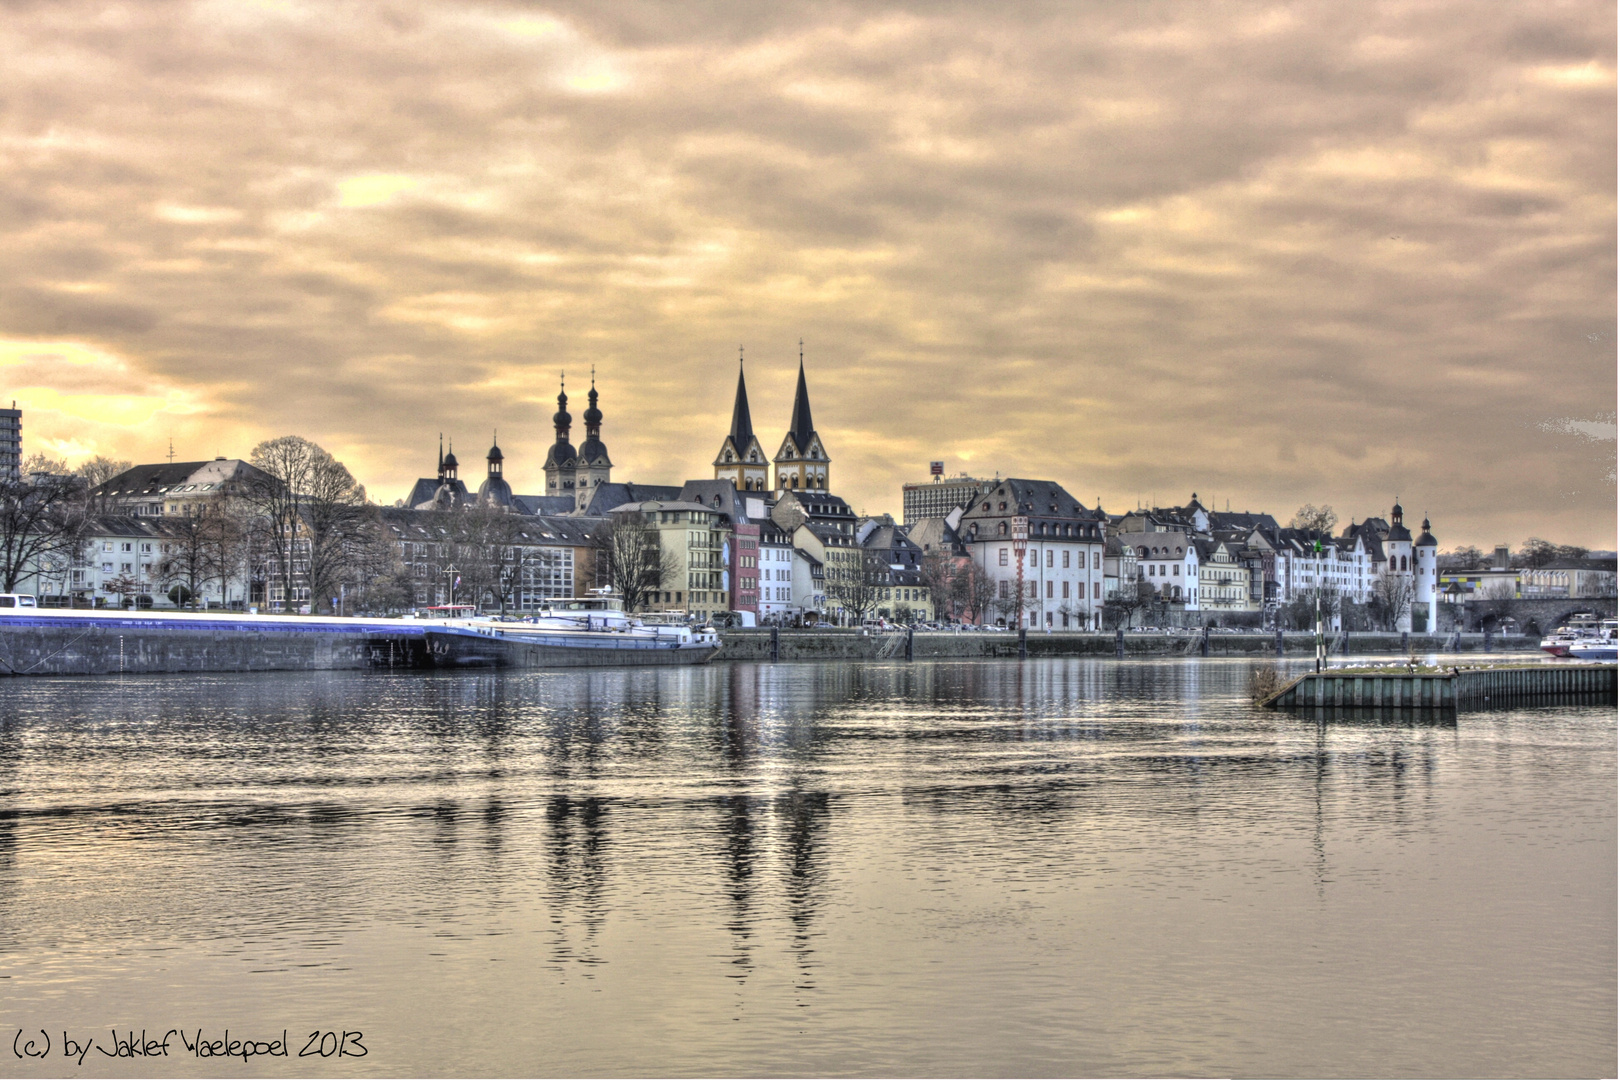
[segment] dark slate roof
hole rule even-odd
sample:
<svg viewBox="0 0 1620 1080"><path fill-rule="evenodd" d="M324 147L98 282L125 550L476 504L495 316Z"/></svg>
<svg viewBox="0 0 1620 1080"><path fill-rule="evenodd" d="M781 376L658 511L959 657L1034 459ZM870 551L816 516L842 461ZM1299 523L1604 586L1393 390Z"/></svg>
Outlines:
<svg viewBox="0 0 1620 1080"><path fill-rule="evenodd" d="M528 514L538 515L555 514L565 514L575 508L575 498L570 496L512 495L513 505Z"/></svg>
<svg viewBox="0 0 1620 1080"><path fill-rule="evenodd" d="M586 439L578 448L577 464L601 465L612 466L604 443L598 438L593 436Z"/></svg>
<svg viewBox="0 0 1620 1080"><path fill-rule="evenodd" d="M599 484L592 492L591 499L586 508L586 516L600 516L625 503L652 501L677 501L682 488L666 485L649 485L624 482Z"/></svg>
<svg viewBox="0 0 1620 1080"><path fill-rule="evenodd" d="M437 478L419 478L403 501L406 508L414 508L432 500L436 492L440 482Z"/></svg>
<svg viewBox="0 0 1620 1080"><path fill-rule="evenodd" d="M496 476L488 476L478 489L478 496L479 500L488 502L496 506L509 507L513 505L513 496L509 485L503 478Z"/></svg>
<svg viewBox="0 0 1620 1080"><path fill-rule="evenodd" d="M767 518L759 522L760 530L760 543L765 544L770 544L782 546L791 546L792 540L791 535Z"/></svg>
<svg viewBox="0 0 1620 1080"><path fill-rule="evenodd" d="M906 529L908 539L926 553L960 554L962 550L961 542L955 530L951 529L943 517L921 518Z"/></svg>
<svg viewBox="0 0 1620 1080"><path fill-rule="evenodd" d="M93 495L127 495L156 494L182 482L207 462L168 463L136 466L104 482L92 491Z"/></svg>
<svg viewBox="0 0 1620 1080"><path fill-rule="evenodd" d="M1208 512L1212 529L1240 529L1247 533L1257 528L1275 532L1279 527L1278 523L1272 515L1263 513L1241 512Z"/></svg>
<svg viewBox="0 0 1620 1080"><path fill-rule="evenodd" d="M958 526L958 532L964 539L972 540L974 523L986 539L1000 539L996 526L1018 515L1029 517L1031 541L1038 541L1044 538L1040 528L1069 526L1073 531L1066 539L1103 540L1108 515L1087 508L1054 481L1007 478L998 481L981 493L968 505ZM1055 538L1065 539L1059 530Z"/></svg>
<svg viewBox="0 0 1620 1080"><path fill-rule="evenodd" d="M559 440L550 446L543 466L549 468L555 466L560 467L572 464L578 456L572 444L564 440Z"/></svg>
<svg viewBox="0 0 1620 1080"><path fill-rule="evenodd" d="M726 514L735 522L748 522L745 505L734 484L728 479L689 480L679 490L677 500L681 502L701 503L705 508L718 510Z"/></svg>

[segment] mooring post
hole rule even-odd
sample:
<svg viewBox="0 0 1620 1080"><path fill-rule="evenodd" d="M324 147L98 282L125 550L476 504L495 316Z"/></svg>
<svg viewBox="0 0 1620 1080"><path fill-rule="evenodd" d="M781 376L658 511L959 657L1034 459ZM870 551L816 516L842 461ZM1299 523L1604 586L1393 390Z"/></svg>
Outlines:
<svg viewBox="0 0 1620 1080"><path fill-rule="evenodd" d="M1278 657L1284 657L1285 642L1283 629L1280 626L1275 629L1275 652Z"/></svg>
<svg viewBox="0 0 1620 1080"><path fill-rule="evenodd" d="M911 662L914 658L914 638L915 628L907 626L907 631L905 651L905 659Z"/></svg>
<svg viewBox="0 0 1620 1080"><path fill-rule="evenodd" d="M1125 650L1124 631L1123 627L1116 628L1115 643L1115 655L1116 659L1123 659L1125 655Z"/></svg>
<svg viewBox="0 0 1620 1080"><path fill-rule="evenodd" d="M1200 648L1200 655L1203 657L1209 657L1209 645L1210 627L1206 624L1202 629Z"/></svg>
<svg viewBox="0 0 1620 1080"><path fill-rule="evenodd" d="M1492 635L1491 628L1487 626L1483 628L1483 651L1487 653L1492 652Z"/></svg>
<svg viewBox="0 0 1620 1080"><path fill-rule="evenodd" d="M1020 660L1027 659L1027 640L1026 638L1027 630L1024 626L1020 625L1018 629L1018 656Z"/></svg>
<svg viewBox="0 0 1620 1080"><path fill-rule="evenodd" d="M1401 636L1401 651L1406 654L1409 650L1410 633L1406 631L1402 631Z"/></svg>
<svg viewBox="0 0 1620 1080"><path fill-rule="evenodd" d="M770 658L771 662L778 662L779 658L779 627L773 626L770 633Z"/></svg>

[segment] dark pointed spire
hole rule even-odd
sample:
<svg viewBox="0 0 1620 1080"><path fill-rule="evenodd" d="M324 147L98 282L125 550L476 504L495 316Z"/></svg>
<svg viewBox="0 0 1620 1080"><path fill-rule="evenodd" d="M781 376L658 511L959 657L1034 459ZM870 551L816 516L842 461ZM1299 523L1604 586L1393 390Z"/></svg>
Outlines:
<svg viewBox="0 0 1620 1080"><path fill-rule="evenodd" d="M439 440L437 474L439 480L443 481L445 470L444 462L445 454L443 432L439 433Z"/></svg>
<svg viewBox="0 0 1620 1080"><path fill-rule="evenodd" d="M730 432L731 439L738 453L743 455L754 438L744 376L740 348L739 353L739 373Z"/></svg>
<svg viewBox="0 0 1620 1080"><path fill-rule="evenodd" d="M790 432L798 449L802 453L807 449L814 431L804 370L803 351L803 343L801 338L800 345L800 361L797 385L790 427Z"/></svg>

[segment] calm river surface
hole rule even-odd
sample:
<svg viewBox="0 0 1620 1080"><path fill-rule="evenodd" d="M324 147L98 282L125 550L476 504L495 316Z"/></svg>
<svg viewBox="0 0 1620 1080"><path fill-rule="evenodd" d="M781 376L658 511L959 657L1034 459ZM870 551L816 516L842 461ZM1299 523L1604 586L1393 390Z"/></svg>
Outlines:
<svg viewBox="0 0 1620 1080"><path fill-rule="evenodd" d="M1616 1069L1616 715L1610 707L1553 707L1463 714L1458 723L1318 723L1249 706L1246 661L1080 661L790 664L575 673L161 677L6 681L0 688L0 1011L8 1075L733 1074L1615 1075ZM61 1036L110 1047L110 1028L224 1036L291 1038L291 1058L198 1061L172 1036L169 1059L62 1058ZM367 1057L298 1058L311 1031L359 1031ZM43 1029L54 1044L43 1062L13 1056Z"/></svg>

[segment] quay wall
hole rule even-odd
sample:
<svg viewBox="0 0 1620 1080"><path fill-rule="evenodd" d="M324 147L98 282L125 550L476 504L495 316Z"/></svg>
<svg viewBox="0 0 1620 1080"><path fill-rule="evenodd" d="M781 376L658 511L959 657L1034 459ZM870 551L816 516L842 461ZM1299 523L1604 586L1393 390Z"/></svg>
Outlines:
<svg viewBox="0 0 1620 1080"><path fill-rule="evenodd" d="M330 619L267 630L218 625L179 625L133 615L97 620L93 626L35 620L36 625L6 626L0 634L0 676L188 672L312 671L412 665L412 651L422 649L421 628L408 622L352 624ZM917 632L863 634L852 629L780 630L775 637L777 661L1016 659L1019 645L1016 633ZM1484 649L1484 635L1412 635L1403 650L1399 634L1355 633L1337 641L1333 654L1404 653L1477 652ZM1029 657L1115 657L1116 641L1113 633L1029 633L1025 643ZM1199 634L1125 634L1125 657L1202 656L1204 639ZM720 661L772 661L772 633L770 629L724 630ZM1275 657L1277 644L1273 634L1210 634L1207 640L1210 657ZM1313 634L1284 634L1285 655L1309 656L1315 647ZM1492 646L1496 652L1534 648L1534 641L1496 638Z"/></svg>
<svg viewBox="0 0 1620 1080"><path fill-rule="evenodd" d="M1349 708L1451 710L1552 699L1587 701L1612 705L1616 702L1617 672L1616 665L1537 665L1451 670L1404 670L1360 671L1349 669L1304 673L1261 703L1273 708Z"/></svg>
<svg viewBox="0 0 1620 1080"><path fill-rule="evenodd" d="M136 625L80 625L7 627L0 635L0 675L77 675L137 673L301 671L355 669L373 666L372 651L377 644L369 628L357 626L352 630L332 630L329 623L306 630L279 629L270 631L217 628L193 629L138 625L138 620L129 620Z"/></svg>
<svg viewBox="0 0 1620 1080"><path fill-rule="evenodd" d="M776 637L776 660L785 661L876 659L906 659L907 634L899 631L864 635L858 630L822 629L818 630L779 630ZM1330 640L1332 655L1482 652L1487 648L1485 634L1412 634L1405 639L1398 633L1356 632ZM924 631L911 636L912 660L1017 658L1018 640L1015 632L976 632ZM1117 640L1113 633L1031 632L1025 637L1028 657L1115 657ZM1128 657L1203 656L1202 634L1124 634L1124 653ZM1207 637L1209 657L1276 657L1276 639L1274 633L1211 634ZM720 631L724 645L719 661L771 661L773 635L769 628ZM1314 633L1284 633L1284 656L1311 656L1315 650ZM1494 652L1535 651L1538 643L1526 638L1491 635L1489 648Z"/></svg>

